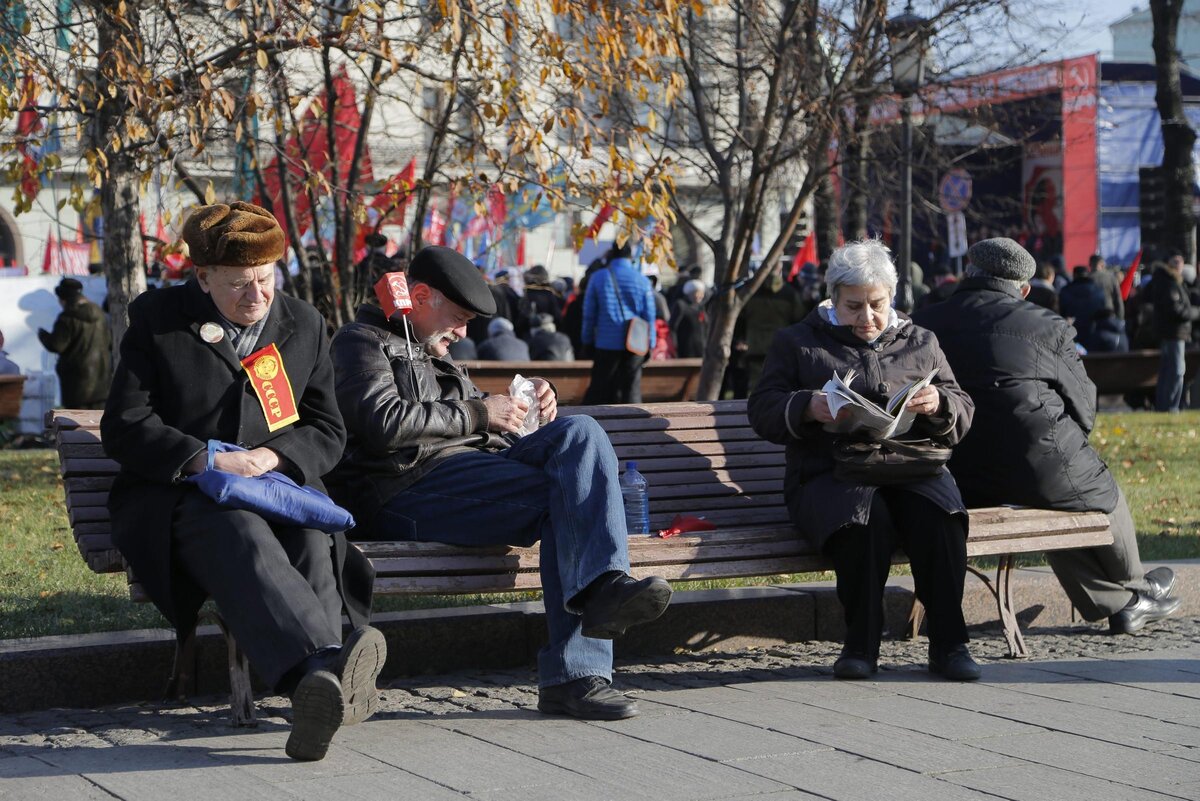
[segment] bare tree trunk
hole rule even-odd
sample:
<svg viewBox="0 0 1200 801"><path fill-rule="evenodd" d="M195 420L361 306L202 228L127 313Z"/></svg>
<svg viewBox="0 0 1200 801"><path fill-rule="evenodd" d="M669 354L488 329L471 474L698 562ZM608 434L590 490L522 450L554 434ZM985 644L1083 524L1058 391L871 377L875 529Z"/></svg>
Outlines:
<svg viewBox="0 0 1200 801"><path fill-rule="evenodd" d="M1162 164L1165 189L1165 243L1169 249L1179 249L1188 263L1195 263L1196 253L1195 229L1196 222L1192 207L1192 190L1195 178L1193 147L1197 137L1184 114L1180 78L1179 52L1177 48L1177 31L1184 0L1149 0L1153 21L1153 45L1157 70L1156 104L1160 115L1164 150Z"/></svg>
<svg viewBox="0 0 1200 801"><path fill-rule="evenodd" d="M851 135L847 142L844 190L847 199L844 224L848 240L865 239L868 235L868 200L869 170L871 154L869 119L872 96L860 96L855 106Z"/></svg>
<svg viewBox="0 0 1200 801"><path fill-rule="evenodd" d="M814 213L815 223L814 230L816 237L818 259L825 260L838 246L840 228L839 211L831 177L829 173L829 153L823 150L815 158L811 168L819 171L823 176L818 182L814 196Z"/></svg>
<svg viewBox="0 0 1200 801"><path fill-rule="evenodd" d="M135 51L139 42L140 21L137 5L105 0L97 8L97 35L101 59L97 75L96 96L105 100L97 111L97 146L103 151L107 164L101 186L101 206L104 224L103 259L107 281L107 298L113 336L114 358L118 354L120 342L128 326L128 306L146 287L145 257L140 225L139 170L127 149L128 133L126 126L127 105L124 93L118 89L110 93L110 87L119 85L118 51L129 63L138 64L141 54Z"/></svg>

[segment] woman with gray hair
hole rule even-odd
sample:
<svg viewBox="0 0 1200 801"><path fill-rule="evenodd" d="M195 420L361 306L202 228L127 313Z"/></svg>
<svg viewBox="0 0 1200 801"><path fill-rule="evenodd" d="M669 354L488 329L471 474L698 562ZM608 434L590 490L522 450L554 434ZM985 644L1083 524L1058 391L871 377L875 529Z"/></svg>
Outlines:
<svg viewBox="0 0 1200 801"><path fill-rule="evenodd" d="M747 402L751 426L763 438L786 446L785 494L791 518L799 533L830 557L835 567L838 597L845 611L846 635L842 652L832 668L837 679L863 679L876 672L883 624L883 592L894 550L900 546L909 557L917 596L927 610L930 670L951 680L967 681L979 678L981 672L967 650L968 638L961 608L966 562L966 510L954 481L945 468L906 483L881 486L835 477L834 446L844 435L834 430L849 412L844 407L835 418L822 388L833 375L856 371L850 387L881 406L902 387L937 370L932 383L914 395L905 406L917 415L908 436L952 447L968 431L974 407L968 395L959 388L934 336L891 307L898 279L886 248L877 240L863 240L838 248L830 258L825 280L830 295L802 321L778 332L766 357L761 379Z"/></svg>

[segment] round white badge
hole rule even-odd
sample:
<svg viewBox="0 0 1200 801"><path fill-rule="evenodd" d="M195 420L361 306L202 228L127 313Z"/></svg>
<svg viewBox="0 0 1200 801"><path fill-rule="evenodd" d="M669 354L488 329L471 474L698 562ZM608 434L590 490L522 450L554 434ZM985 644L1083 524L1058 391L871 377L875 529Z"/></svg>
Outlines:
<svg viewBox="0 0 1200 801"><path fill-rule="evenodd" d="M210 344L215 344L221 341L224 337L224 331L222 327L215 323L209 322L202 325L200 329L200 335L203 340Z"/></svg>

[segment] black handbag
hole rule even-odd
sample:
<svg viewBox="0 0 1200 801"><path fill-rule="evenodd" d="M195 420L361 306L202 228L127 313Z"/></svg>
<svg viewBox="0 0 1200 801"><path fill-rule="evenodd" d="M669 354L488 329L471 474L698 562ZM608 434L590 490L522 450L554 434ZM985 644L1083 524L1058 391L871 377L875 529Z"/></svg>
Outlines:
<svg viewBox="0 0 1200 801"><path fill-rule="evenodd" d="M951 449L927 439L902 441L895 440L865 441L839 439L834 442L832 453L835 462L834 477L842 481L873 486L883 486L905 484L939 475L951 457Z"/></svg>

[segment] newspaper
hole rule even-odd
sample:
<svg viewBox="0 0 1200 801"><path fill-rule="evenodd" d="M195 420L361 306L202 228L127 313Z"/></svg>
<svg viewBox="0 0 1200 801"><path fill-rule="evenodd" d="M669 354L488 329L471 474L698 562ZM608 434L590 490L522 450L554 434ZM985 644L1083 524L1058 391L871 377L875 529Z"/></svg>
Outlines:
<svg viewBox="0 0 1200 801"><path fill-rule="evenodd" d="M853 369L848 370L844 376L835 375L821 388L827 395L830 412L836 419L844 408L848 411L846 416L824 426L827 431L865 435L874 440L883 440L903 435L909 431L916 416L914 412L906 408L907 403L919 392L930 384L938 371L936 367L929 374L902 387L889 397L887 403L882 407L853 390L850 386L859 374Z"/></svg>

